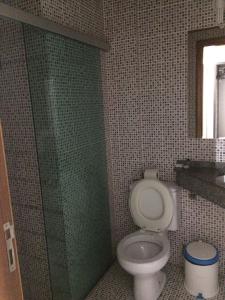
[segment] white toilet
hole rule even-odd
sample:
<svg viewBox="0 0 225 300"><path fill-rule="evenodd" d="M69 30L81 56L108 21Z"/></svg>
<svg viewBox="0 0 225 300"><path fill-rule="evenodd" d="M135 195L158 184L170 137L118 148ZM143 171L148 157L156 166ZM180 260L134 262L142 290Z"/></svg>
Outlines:
<svg viewBox="0 0 225 300"><path fill-rule="evenodd" d="M164 287L166 280L166 276L161 270L166 264L170 255L170 244L167 235L167 230L177 230L177 186L171 183L162 183L147 170L143 179L134 184L131 190L129 201L130 210L135 224L139 226L141 230L126 236L119 244L117 248L117 256L120 264L126 271L134 276L134 290L135 300L156 300L160 295Z"/></svg>

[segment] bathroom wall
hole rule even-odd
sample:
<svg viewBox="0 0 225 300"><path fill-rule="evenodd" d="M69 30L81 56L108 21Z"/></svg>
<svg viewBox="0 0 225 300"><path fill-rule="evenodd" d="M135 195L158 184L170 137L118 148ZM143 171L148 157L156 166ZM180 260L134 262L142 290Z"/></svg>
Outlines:
<svg viewBox="0 0 225 300"><path fill-rule="evenodd" d="M13 6L24 10L35 15L41 16L49 19L55 22L74 29L77 31L85 33L92 36L96 36L101 38L104 36L103 29L102 0L5 0L1 2L7 3Z"/></svg>
<svg viewBox="0 0 225 300"><path fill-rule="evenodd" d="M225 142L221 140L205 140L188 138L188 92L187 87L188 53L187 36L189 30L207 28L215 25L215 13L213 9L211 0L124 0L112 1L104 0L103 6L105 34L111 45L111 51L102 54L102 67L103 79L108 161L110 173L109 179L112 213L114 246L123 236L136 229L129 213L128 202L129 184L135 179L140 178L145 168L158 168L160 173L160 180L175 180L174 167L176 160L186 158L204 160L225 161ZM221 252L221 266L224 271L225 259L224 226L225 210L203 199L192 200L189 196L187 191L181 191L180 205L181 209L181 218L178 231L169 234L172 246L171 262L181 263L181 254L182 244L196 238L202 238L215 244Z"/></svg>
<svg viewBox="0 0 225 300"><path fill-rule="evenodd" d="M45 231L44 225L42 201L39 178L38 166L31 107L24 43L22 25L11 21L0 20L0 33L1 41L0 45L1 59L0 82L0 118L3 126L6 155L9 176L9 180L17 241L20 266L25 299L40 299L47 300L51 299Z"/></svg>
<svg viewBox="0 0 225 300"><path fill-rule="evenodd" d="M65 26L78 30L79 32L83 32L89 35L96 36L101 38L104 36L103 31L102 1L100 0L55 0L56 1L48 0L40 0L41 6L42 16L52 20L57 23L63 24Z"/></svg>
<svg viewBox="0 0 225 300"><path fill-rule="evenodd" d="M35 15L41 15L41 0L4 0L0 1L4 3L15 7L26 11Z"/></svg>

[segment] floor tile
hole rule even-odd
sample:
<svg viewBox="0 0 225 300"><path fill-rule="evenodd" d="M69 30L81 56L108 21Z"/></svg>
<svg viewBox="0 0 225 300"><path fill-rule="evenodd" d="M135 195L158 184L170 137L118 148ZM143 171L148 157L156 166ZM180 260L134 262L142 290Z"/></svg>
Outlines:
<svg viewBox="0 0 225 300"><path fill-rule="evenodd" d="M119 266L118 262L115 262L104 276L98 283L95 288L91 291L86 300L134 300L132 282L132 277L128 274ZM183 269L179 266L168 264L165 269L167 276L167 283L159 299L160 300L192 300L196 298L192 296L185 290L183 283L184 281L184 276ZM220 291L217 297L211 298L211 300L225 300L224 278L221 278L220 283Z"/></svg>

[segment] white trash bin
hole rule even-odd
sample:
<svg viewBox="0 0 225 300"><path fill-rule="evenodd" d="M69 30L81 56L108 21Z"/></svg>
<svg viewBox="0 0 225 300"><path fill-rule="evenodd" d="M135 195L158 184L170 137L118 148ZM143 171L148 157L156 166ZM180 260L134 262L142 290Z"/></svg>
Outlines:
<svg viewBox="0 0 225 300"><path fill-rule="evenodd" d="M191 295L195 296L202 295L205 299L210 298L216 296L219 290L218 275L218 265L219 257L217 249L213 245L206 243L202 241L195 241L190 243L184 248L185 268L185 279L184 284L186 289Z"/></svg>

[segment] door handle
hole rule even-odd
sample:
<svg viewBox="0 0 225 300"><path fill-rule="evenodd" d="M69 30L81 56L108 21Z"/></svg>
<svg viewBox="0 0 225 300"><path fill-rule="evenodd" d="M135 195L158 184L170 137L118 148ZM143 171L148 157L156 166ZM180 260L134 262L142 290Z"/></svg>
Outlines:
<svg viewBox="0 0 225 300"><path fill-rule="evenodd" d="M8 222L2 225L4 230L6 243L7 253L8 259L9 271L12 272L16 270L15 249L14 251L14 248L13 239L15 239L14 225L10 225L10 223Z"/></svg>

